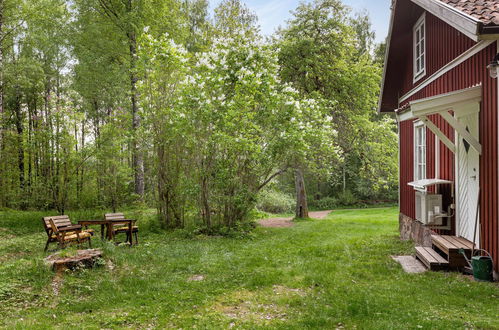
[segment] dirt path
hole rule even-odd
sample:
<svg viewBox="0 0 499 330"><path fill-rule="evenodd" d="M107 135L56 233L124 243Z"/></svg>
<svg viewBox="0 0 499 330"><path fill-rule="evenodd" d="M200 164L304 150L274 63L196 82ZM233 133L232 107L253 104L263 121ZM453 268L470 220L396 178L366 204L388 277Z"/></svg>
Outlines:
<svg viewBox="0 0 499 330"><path fill-rule="evenodd" d="M263 219L258 221L259 224L264 227L281 228L291 227L295 224L292 222L293 218L293 217L284 218L280 217L282 218L275 218ZM329 215L329 214L333 211L330 210L326 211L309 212L309 217L313 219L323 219Z"/></svg>

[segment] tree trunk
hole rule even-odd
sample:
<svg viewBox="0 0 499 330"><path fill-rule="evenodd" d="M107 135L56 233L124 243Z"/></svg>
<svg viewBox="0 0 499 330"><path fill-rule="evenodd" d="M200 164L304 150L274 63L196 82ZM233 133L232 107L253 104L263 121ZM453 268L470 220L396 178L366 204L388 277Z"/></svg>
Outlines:
<svg viewBox="0 0 499 330"><path fill-rule="evenodd" d="M4 102L3 79L3 56L4 58L3 49L3 24L4 20L3 18L4 4L4 0L0 0L0 159L4 158L4 130L3 126L4 124L3 120L4 114ZM0 166L0 189L4 190L4 179L3 166ZM0 194L0 207L5 206L4 196L3 194Z"/></svg>
<svg viewBox="0 0 499 330"><path fill-rule="evenodd" d="M120 4L125 4L125 13L122 13L114 7L113 2L108 0L107 1L101 0L100 5L105 14L113 21L116 26L124 31L128 40L130 63L129 71L130 85L131 115L132 113L132 137L131 141L132 159L132 165L134 172L134 180L135 192L143 199L144 191L144 167L143 154L137 138L139 128L141 124L137 104L138 94L136 85L138 80L137 73L137 52L136 27L132 20L134 8L133 5L133 0L123 0Z"/></svg>
<svg viewBox="0 0 499 330"><path fill-rule="evenodd" d="M32 170L33 152L34 148L33 144L34 124L33 119L34 115L33 104L35 102L28 102L28 124L27 145L27 149L26 147L28 159L27 161L28 167L27 189L27 193L31 198L32 175Z"/></svg>
<svg viewBox="0 0 499 330"><path fill-rule="evenodd" d="M303 171L300 167L295 170L295 178L296 200L296 207L295 218L308 218L309 216L308 211L308 207L307 198L304 179Z"/></svg>
<svg viewBox="0 0 499 330"><path fill-rule="evenodd" d="M343 193L345 193L346 189L346 165L344 165L343 168L342 175L343 179L343 183L342 190L343 188Z"/></svg>
<svg viewBox="0 0 499 330"><path fill-rule="evenodd" d="M84 177L85 165L83 164L82 163L81 168L78 168L76 181L77 179L77 198L79 202L82 195L83 190L84 186ZM81 123L81 133L80 152L82 153L81 157L83 160L83 153L85 146L85 127L86 119L83 119Z"/></svg>
<svg viewBox="0 0 499 330"><path fill-rule="evenodd" d="M14 107L15 117L15 124L17 132L18 144L18 159L19 181L19 187L22 194L24 191L25 182L24 163L24 157L23 134L23 122L21 104L21 98L19 90L19 87L16 87L16 95Z"/></svg>
<svg viewBox="0 0 499 330"><path fill-rule="evenodd" d="M3 79L3 61L4 57L3 46L3 39L4 37L3 32L4 14L3 16L4 6L4 0L0 0L0 120L4 119L3 118L4 106L4 102ZM4 123L0 122L0 130L3 130L3 124ZM4 142L2 141L3 135L0 134L0 143Z"/></svg>
<svg viewBox="0 0 499 330"><path fill-rule="evenodd" d="M201 196L202 216L205 224L208 230L212 229L211 228L211 209L209 203L208 196L209 194L208 189L208 181L207 179L204 175L201 180Z"/></svg>
<svg viewBox="0 0 499 330"><path fill-rule="evenodd" d="M137 134L141 124L140 116L138 112L138 106L137 104L138 94L136 85L138 80L137 73L137 67L136 63L137 59L137 47L136 34L132 25L130 23L130 30L127 34L129 44L130 66L130 85L132 113L132 121L133 137L132 142L133 162L135 181L135 193L142 197L144 194L144 161L142 152L138 142ZM132 0L128 0L128 4L127 9L128 13L132 13Z"/></svg>

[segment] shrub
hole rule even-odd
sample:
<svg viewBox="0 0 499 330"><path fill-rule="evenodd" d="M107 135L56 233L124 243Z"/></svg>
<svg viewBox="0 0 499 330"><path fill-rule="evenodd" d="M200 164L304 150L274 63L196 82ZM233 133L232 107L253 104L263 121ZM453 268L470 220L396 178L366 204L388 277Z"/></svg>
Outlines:
<svg viewBox="0 0 499 330"><path fill-rule="evenodd" d="M359 200L353 194L350 190L347 190L338 194L338 201L339 205L344 206L354 206L358 204L359 202Z"/></svg>
<svg viewBox="0 0 499 330"><path fill-rule="evenodd" d="M330 210L338 207L338 199L333 197L324 197L324 198L317 200L312 201L310 202L310 206L312 206L318 209L323 210Z"/></svg>
<svg viewBox="0 0 499 330"><path fill-rule="evenodd" d="M320 210L329 210L334 209L340 207L362 207L363 205L355 195L351 191L347 190L343 192L338 193L337 197L332 197L330 196L322 198L318 200L309 200L309 206Z"/></svg>
<svg viewBox="0 0 499 330"><path fill-rule="evenodd" d="M257 208L261 211L272 213L287 213L292 212L295 204L295 200L290 196L284 193L278 191L270 190L265 190L259 193L258 199Z"/></svg>

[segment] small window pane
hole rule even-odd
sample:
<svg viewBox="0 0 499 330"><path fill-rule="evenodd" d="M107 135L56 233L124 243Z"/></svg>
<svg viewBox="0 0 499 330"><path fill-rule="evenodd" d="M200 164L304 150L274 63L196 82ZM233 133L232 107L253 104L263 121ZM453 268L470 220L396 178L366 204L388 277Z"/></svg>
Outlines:
<svg viewBox="0 0 499 330"><path fill-rule="evenodd" d="M421 77L425 70L426 62L425 58L426 50L425 52L426 47L425 36L425 23L424 17L418 21L419 25L415 26L413 39L414 45L414 78L415 80Z"/></svg>
<svg viewBox="0 0 499 330"><path fill-rule="evenodd" d="M414 164L414 175L416 180L421 180L426 178L426 130L425 126L417 125L414 130L415 134L414 139L415 137Z"/></svg>

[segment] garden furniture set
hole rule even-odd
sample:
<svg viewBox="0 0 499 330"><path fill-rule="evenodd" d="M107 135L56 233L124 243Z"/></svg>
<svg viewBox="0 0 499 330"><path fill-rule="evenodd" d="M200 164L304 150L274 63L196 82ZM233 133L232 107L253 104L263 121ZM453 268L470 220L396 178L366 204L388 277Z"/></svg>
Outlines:
<svg viewBox="0 0 499 330"><path fill-rule="evenodd" d="M72 223L67 215L43 217L42 222L48 237L45 247L46 252L50 243L57 243L61 249L71 244L82 244L87 242L91 248L91 238L94 234L94 230L88 228L88 226L101 225L101 239L107 239L113 241L117 234L126 233L126 241L131 247L134 243L132 238L135 233L135 244L138 244L138 226L135 225L136 220L125 218L124 213L110 213L105 215L104 219L88 220L80 220L77 225Z"/></svg>

